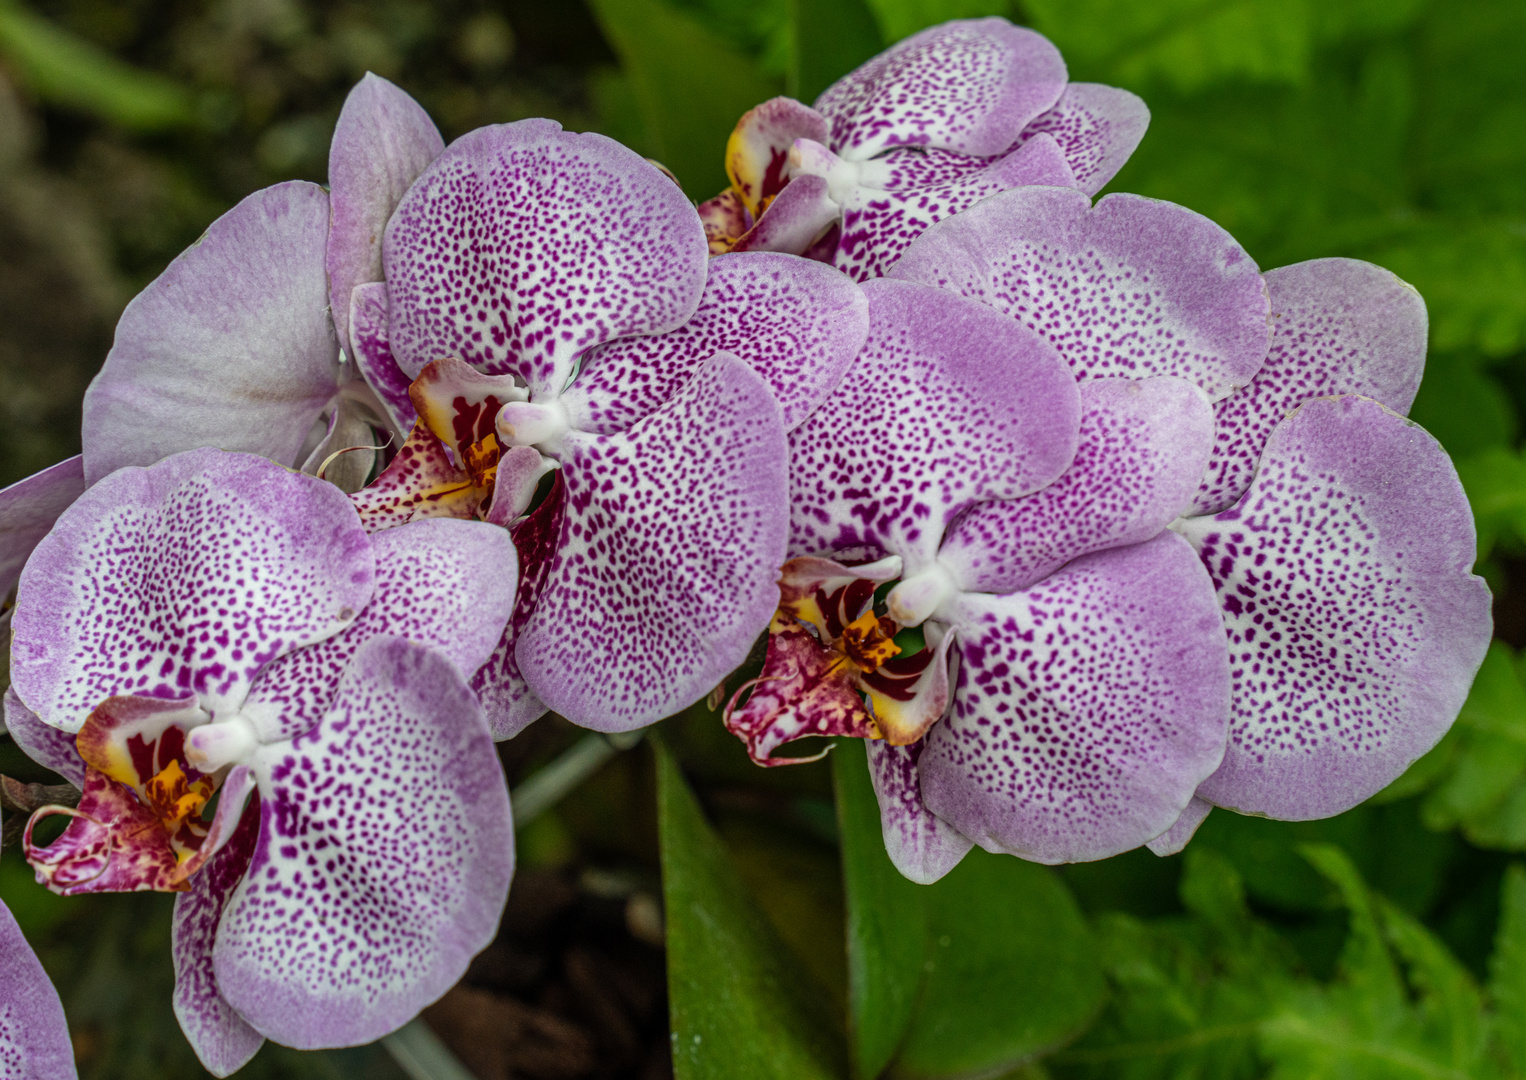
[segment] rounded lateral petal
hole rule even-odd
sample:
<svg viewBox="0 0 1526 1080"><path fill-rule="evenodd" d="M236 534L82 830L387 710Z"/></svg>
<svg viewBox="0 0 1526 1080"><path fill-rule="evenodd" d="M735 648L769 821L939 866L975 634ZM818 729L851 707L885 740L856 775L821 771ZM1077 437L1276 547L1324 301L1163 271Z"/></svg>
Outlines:
<svg viewBox="0 0 1526 1080"><path fill-rule="evenodd" d="M1193 380L1217 401L1249 382L1266 358L1268 343L1268 299L1255 263L1228 233L1205 217L1174 204L1126 194L1108 195L1092 207L1084 194L1073 189L1033 187L1003 192L933 226L907 250L890 275L950 289L1015 317L1052 340L1078 377L1174 375Z"/></svg>
<svg viewBox="0 0 1526 1080"><path fill-rule="evenodd" d="M1156 535L1180 515L1190 500L1213 441L1213 410L1203 392L1187 381L1163 375L1148 380L1098 379L1081 384L1080 444L1074 462L1056 482L1024 498L976 504L955 521L939 552L938 560L964 591L1006 594L1035 584L1072 559L1091 552L1142 542Z"/></svg>
<svg viewBox="0 0 1526 1080"><path fill-rule="evenodd" d="M214 977L224 996L253 1028L282 1043L304 1049L369 1043L402 1025L461 978L471 957L492 940L513 874L513 831L506 783L476 702L452 661L431 649L399 638L377 637L362 646L346 671L332 711L308 734L263 750L254 767L260 776L260 833L249 868L221 919L213 954Z"/></svg>
<svg viewBox="0 0 1526 1080"><path fill-rule="evenodd" d="M175 698L194 691L211 711L237 711L257 670L277 656L327 638L347 627L371 598L375 559L354 507L338 488L250 455L203 449L180 454L148 469L122 469L87 490L38 547L22 574L14 620L12 679L18 695L46 724L76 732L96 704L117 695Z"/></svg>
<svg viewBox="0 0 1526 1080"><path fill-rule="evenodd" d="M412 377L434 359L456 356L490 374L513 373L523 378L538 396L563 391L580 352L626 335L661 333L679 326L694 312L704 286L708 245L699 218L679 187L640 156L602 135L564 132L556 122L536 119L478 129L452 143L409 190L385 232L384 257L390 300L390 338L396 362Z"/></svg>
<svg viewBox="0 0 1526 1080"><path fill-rule="evenodd" d="M838 389L791 436L790 555L826 555L865 545L904 557L908 576L931 562L948 521L971 501L1024 495L1054 481L1074 458L1080 409L1078 389L1051 346L1037 335L989 309L948 292L882 278L862 286L870 305L870 337Z"/></svg>
<svg viewBox="0 0 1526 1080"><path fill-rule="evenodd" d="M1143 544L1084 556L1030 590L1002 597L967 593L952 605L961 661L952 714L930 731L920 766L922 792L927 808L985 848L1048 864L1104 858L1143 844L1172 826L1223 754L1229 693L1228 660L1210 581L1181 538L1169 532Z"/></svg>
<svg viewBox="0 0 1526 1080"><path fill-rule="evenodd" d="M931 226L988 197L1011 188L1029 185L1070 186L1074 179L1057 143L1047 135L1037 135L1010 154L1000 157L983 168L932 186L901 190L876 190L862 187L854 190L843 207L842 231L833 261L837 267L858 281L885 275L909 246Z"/></svg>
<svg viewBox="0 0 1526 1080"><path fill-rule="evenodd" d="M1320 396L1357 394L1374 399L1400 415L1406 414L1420 386L1426 356L1428 321L1424 301L1413 287L1382 267L1352 259L1326 258L1274 269L1263 276L1271 301L1272 339L1266 362L1250 384L1216 405L1217 438L1192 514L1214 514L1234 504L1250 485L1259 458L1273 429L1301 403Z"/></svg>
<svg viewBox="0 0 1526 1080"><path fill-rule="evenodd" d="M1178 527L1198 550L1218 588L1232 661L1233 701L1229 746L1223 764L1199 789L1200 796L1218 806L1293 821L1338 814L1379 791L1443 736L1459 711L1491 637L1490 594L1483 580L1471 574L1476 539L1468 504L1449 458L1427 432L1370 400L1350 396L1309 401L1273 431L1250 489L1236 507L1215 517L1191 518Z"/></svg>
<svg viewBox="0 0 1526 1080"><path fill-rule="evenodd" d="M923 740L906 746L893 746L878 740L866 741L869 770L880 810L883 837L887 853L895 867L909 880L922 884L931 884L944 876L957 865L973 846L973 841L925 808L920 791L918 764L926 745Z"/></svg>
<svg viewBox="0 0 1526 1080"><path fill-rule="evenodd" d="M365 642L382 635L398 636L434 648L450 660L467 680L490 656L501 637L514 605L518 566L514 544L506 530L480 522L435 517L384 530L371 536L376 568L374 597L345 631L309 647L290 652L260 669L243 710L263 743L287 739L310 729L332 705L343 673Z"/></svg>
<svg viewBox="0 0 1526 1080"><path fill-rule="evenodd" d="M58 518L85 490L82 456L76 455L0 490L0 600L4 599L15 585L31 552L53 527Z"/></svg>
<svg viewBox="0 0 1526 1080"><path fill-rule="evenodd" d="M592 351L584 357L576 383L564 397L572 427L602 435L623 430L656 410L715 353L725 351L740 357L765 379L783 411L786 430L794 429L837 386L868 334L868 302L857 285L830 267L791 254L761 253L716 256L709 264L709 278L699 307L685 325L666 334L625 339Z"/></svg>
<svg viewBox="0 0 1526 1080"><path fill-rule="evenodd" d="M725 162L733 191L749 214L756 217L769 198L778 194L789 181L788 171L789 155L796 139L806 138L822 144L829 138L828 120L813 109L793 99L780 96L754 107L739 120L728 141Z"/></svg>
<svg viewBox="0 0 1526 1080"><path fill-rule="evenodd" d="M6 1077L15 1077L19 1080L74 1080L77 1076L67 1022L59 996L9 909L0 902L0 971L5 975L0 981L0 1064Z"/></svg>
<svg viewBox="0 0 1526 1080"><path fill-rule="evenodd" d="M410 185L444 149L444 141L427 113L414 99L391 82L369 72L351 90L342 109L331 142L328 167L331 207L331 225L326 257L333 317L339 342L348 342L350 299L355 286L382 280L382 238L388 221Z"/></svg>
<svg viewBox="0 0 1526 1080"><path fill-rule="evenodd" d="M906 145L936 147L973 155L995 155L1011 146L1025 125L1054 105L1065 88L1068 73L1060 53L1044 36L996 17L948 22L922 31L884 51L832 85L815 101L815 108L831 121L831 149L851 160L868 160L887 147Z"/></svg>
<svg viewBox="0 0 1526 1080"><path fill-rule="evenodd" d="M26 755L34 761L57 773L81 791L85 785L85 767L76 746L75 736L45 723L21 702L13 687L8 687L3 696L4 719L7 732Z"/></svg>
<svg viewBox="0 0 1526 1080"><path fill-rule="evenodd" d="M742 662L775 611L788 519L787 447L779 408L761 377L735 356L720 353L662 408L624 433L603 436L569 433L561 459L566 501L559 540L538 601L519 638L515 656L524 678L540 701L576 724L602 731L632 730L673 714L703 697Z"/></svg>
<svg viewBox="0 0 1526 1080"><path fill-rule="evenodd" d="M1055 106L1037 118L1024 129L1021 138L1025 141L1041 133L1050 135L1057 141L1074 176L1076 187L1094 197L1124 165L1142 140L1149 123L1150 113L1143 100L1128 91L1100 84L1070 83Z"/></svg>
<svg viewBox="0 0 1526 1080"><path fill-rule="evenodd" d="M351 355L364 380L381 402L397 433L405 438L419 419L409 395L410 377L403 372L392 355L388 333L388 295L385 283L377 281L361 285L353 290L348 307Z"/></svg>
<svg viewBox="0 0 1526 1080"><path fill-rule="evenodd" d="M250 452L295 466L306 436L342 382L324 262L329 226L329 196L315 184L293 181L255 192L221 217L128 305L117 326L113 348L85 395L83 421L85 477L92 484L124 465L148 465L180 451L206 446Z"/></svg>
<svg viewBox="0 0 1526 1080"><path fill-rule="evenodd" d="M737 239L730 249L736 253L768 251L803 254L812 248L824 231L837 222L841 208L831 196L828 182L823 176L803 175L793 178L771 203L756 224Z"/></svg>
<svg viewBox="0 0 1526 1080"><path fill-rule="evenodd" d="M1147 842L1146 846L1154 854L1163 858L1181 852L1213 808L1212 804L1195 795L1177 820L1171 827L1159 836Z"/></svg>

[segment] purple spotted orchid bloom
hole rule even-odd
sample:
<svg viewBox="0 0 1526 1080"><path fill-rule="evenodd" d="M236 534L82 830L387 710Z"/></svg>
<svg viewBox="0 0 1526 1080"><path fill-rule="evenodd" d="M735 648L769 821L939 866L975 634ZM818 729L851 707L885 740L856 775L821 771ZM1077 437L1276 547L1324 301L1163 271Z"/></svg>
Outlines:
<svg viewBox="0 0 1526 1080"><path fill-rule="evenodd" d="M59 996L9 909L0 902L0 971L5 974L0 980L0 1075L37 1080L74 1080L77 1076L67 1023Z"/></svg>
<svg viewBox="0 0 1526 1080"><path fill-rule="evenodd" d="M222 1077L242 1066L268 1037L304 1049L368 1042L398 1027L451 986L494 933L513 869L510 805L490 735L467 680L494 649L513 605L514 547L504 530L478 523L431 519L368 536L352 503L337 487L250 455L203 448L112 473L85 492L34 551L19 585L6 723L24 749L83 788L77 809L43 808L33 818L68 814L68 827L48 848L25 844L39 881L60 894L147 889L174 891L175 1010L205 1067Z"/></svg>
<svg viewBox="0 0 1526 1080"><path fill-rule="evenodd" d="M1142 138L1150 117L1144 103L1130 92L1102 85L1068 83L1064 59L1044 36L995 17L949 22L907 38L833 84L810 106L781 97L756 107L740 121L726 150L731 189L700 207L715 251L773 250L806 253L832 263L858 280L883 275L911 241L929 226L999 191L1031 184L1068 185L1094 195L1118 172Z"/></svg>
<svg viewBox="0 0 1526 1080"><path fill-rule="evenodd" d="M854 283L830 268L793 255L764 253L708 260L703 228L678 186L644 159L600 135L566 133L550 121L534 120L480 129L453 143L418 179L393 216L384 238L385 281L359 287L352 310L351 339L407 373L421 422L397 461L356 499L372 529L426 514L473 516L511 526L524 568L518 606L499 648L474 681L496 736L508 738L550 708L584 727L614 732L645 726L702 698L742 661L773 612L788 517L786 437L836 385L867 334L866 301Z"/></svg>

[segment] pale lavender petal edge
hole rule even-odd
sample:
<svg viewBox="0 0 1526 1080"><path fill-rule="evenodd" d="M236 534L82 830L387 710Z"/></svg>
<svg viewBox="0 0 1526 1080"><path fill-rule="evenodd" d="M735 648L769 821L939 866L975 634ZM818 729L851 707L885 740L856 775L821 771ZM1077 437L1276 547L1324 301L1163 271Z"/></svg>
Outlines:
<svg viewBox="0 0 1526 1080"><path fill-rule="evenodd" d="M45 723L20 700L13 687L8 687L3 697L4 719L7 732L29 758L63 777L77 788L84 789L85 768L78 752L74 735Z"/></svg>
<svg viewBox="0 0 1526 1080"><path fill-rule="evenodd" d="M909 880L921 884L930 884L940 879L956 866L974 845L973 841L926 808L921 796L917 763L926 745L921 740L909 746L892 746L880 740L866 740L869 771L879 807L883 839L887 854L898 871Z"/></svg>
<svg viewBox="0 0 1526 1080"><path fill-rule="evenodd" d="M51 529L58 518L85 490L83 459L78 454L11 485L0 492L0 601L14 588L25 563L36 546Z"/></svg>
<svg viewBox="0 0 1526 1080"><path fill-rule="evenodd" d="M1160 835L1146 843L1146 847L1156 856L1165 857L1176 854L1182 851L1214 807L1211 803L1195 795L1173 825Z"/></svg>
<svg viewBox="0 0 1526 1080"><path fill-rule="evenodd" d="M67 1022L59 995L9 909L0 902L0 971L5 974L0 980L0 1065L7 1066L7 1075L15 1075L30 1080L74 1080L77 1076ZM8 1072L12 1065L21 1067L21 1073Z"/></svg>

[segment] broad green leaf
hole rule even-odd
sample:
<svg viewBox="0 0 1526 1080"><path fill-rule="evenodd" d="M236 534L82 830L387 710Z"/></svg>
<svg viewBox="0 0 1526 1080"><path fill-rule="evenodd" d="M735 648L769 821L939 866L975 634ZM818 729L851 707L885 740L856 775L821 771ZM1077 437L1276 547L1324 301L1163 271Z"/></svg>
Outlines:
<svg viewBox="0 0 1526 1080"><path fill-rule="evenodd" d="M1497 448L1455 462L1473 512L1478 534L1479 557L1486 557L1498 541L1526 539L1526 461L1514 450Z"/></svg>
<svg viewBox="0 0 1526 1080"><path fill-rule="evenodd" d="M779 92L779 86L761 72L757 63L687 14L660 0L592 0L592 7L605 34L618 55L639 109L652 153L677 175L692 198L705 199L725 188L724 156L727 139L742 113Z"/></svg>
<svg viewBox="0 0 1526 1080"><path fill-rule="evenodd" d="M1458 458L1475 455L1491 449L1513 445L1517 430L1516 417L1504 387L1484 367L1479 357L1471 352L1432 352L1427 359L1424 380L1408 415L1439 440L1451 455Z"/></svg>
<svg viewBox="0 0 1526 1080"><path fill-rule="evenodd" d="M845 1052L830 1022L831 1007L780 940L742 880L668 751L654 740L658 780L659 828L666 918L669 1003L676 1080L734 1080L739 1077L785 1080L838 1080L846 1074Z"/></svg>
<svg viewBox="0 0 1526 1080"><path fill-rule="evenodd" d="M1499 923L1490 968L1489 994L1496 1009L1495 1038L1506 1059L1517 1074L1526 1075L1526 869L1516 862L1508 867L1502 882Z"/></svg>
<svg viewBox="0 0 1526 1080"><path fill-rule="evenodd" d="M881 51L884 44L874 15L862 0L790 0L792 59L787 85L790 96L809 103L837 79Z"/></svg>
<svg viewBox="0 0 1526 1080"><path fill-rule="evenodd" d="M994 16L1011 16L1011 4L1005 0L866 0L886 43L894 43L924 28L951 20Z"/></svg>

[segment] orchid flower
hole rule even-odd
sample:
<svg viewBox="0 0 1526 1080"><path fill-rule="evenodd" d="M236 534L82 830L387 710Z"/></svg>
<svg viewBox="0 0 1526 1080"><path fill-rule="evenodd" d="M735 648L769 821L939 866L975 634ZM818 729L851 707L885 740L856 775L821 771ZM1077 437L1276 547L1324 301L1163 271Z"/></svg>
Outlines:
<svg viewBox="0 0 1526 1080"><path fill-rule="evenodd" d="M352 311L351 339L393 362L409 377L420 424L390 468L355 498L370 529L429 515L473 517L512 526L523 570L518 606L499 648L474 681L497 738L510 737L549 708L582 726L613 732L642 727L698 701L743 661L774 610L788 518L786 437L835 386L867 334L866 301L855 285L833 269L791 255L765 254L708 260L702 226L679 188L649 162L600 135L566 133L551 121L533 120L480 129L456 141L420 176L393 216L384 238L385 281L358 287Z"/></svg>
<svg viewBox="0 0 1526 1080"><path fill-rule="evenodd" d="M0 981L0 1075L28 1080L75 1080L77 1073L65 1015L57 992L8 908L0 902L0 969L5 975Z"/></svg>
<svg viewBox="0 0 1526 1080"><path fill-rule="evenodd" d="M788 98L775 98L744 115L728 143L726 165L733 186L701 207L713 251L773 250L806 253L832 263L858 280L883 275L911 241L929 226L999 191L1034 184L1073 186L1090 195L1100 190L1121 168L1142 138L1150 116L1143 102L1127 91L1095 84L1068 84L1066 67L1057 49L1044 36L995 17L949 22L907 38L833 84L810 107Z"/></svg>
<svg viewBox="0 0 1526 1080"><path fill-rule="evenodd" d="M448 520L425 521L368 537L351 502L334 486L250 455L203 448L113 473L88 489L33 552L18 587L7 725L24 749L83 788L78 808L44 807L29 822L24 844L39 881L60 894L151 889L178 892L174 915L175 1008L185 1033L208 1070L225 1076L250 1059L266 1037L304 1048L366 1043L398 1027L451 986L494 933L512 871L512 828L505 785L481 711L466 682L498 641L513 603L514 547L501 528ZM59 839L42 849L31 840L36 821L57 813L71 819Z"/></svg>

